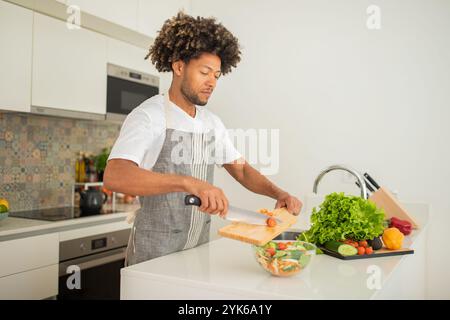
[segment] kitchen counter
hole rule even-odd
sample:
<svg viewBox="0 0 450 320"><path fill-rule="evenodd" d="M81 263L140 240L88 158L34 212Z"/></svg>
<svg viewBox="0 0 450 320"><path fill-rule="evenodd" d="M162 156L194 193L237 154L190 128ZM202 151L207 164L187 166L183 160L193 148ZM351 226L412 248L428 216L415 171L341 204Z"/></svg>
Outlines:
<svg viewBox="0 0 450 320"><path fill-rule="evenodd" d="M121 274L121 299L286 299L425 299L426 241L428 214L428 206L416 206L409 206L409 210L419 220L421 227L405 239L404 246L415 249L415 253L411 255L386 257L347 261L341 260L325 255L317 255L306 269L295 276L284 278L272 276L260 267L255 259L250 245L237 241L223 238L198 247L151 260L122 269Z"/></svg>
<svg viewBox="0 0 450 320"><path fill-rule="evenodd" d="M95 226L117 222L124 222L129 213L139 210L140 204L116 204L116 210L121 212L116 213L97 215L59 221L54 222L50 221L35 220L22 218L9 217L1 221L0 222L0 241L11 240L48 233L55 232L69 231L70 230Z"/></svg>

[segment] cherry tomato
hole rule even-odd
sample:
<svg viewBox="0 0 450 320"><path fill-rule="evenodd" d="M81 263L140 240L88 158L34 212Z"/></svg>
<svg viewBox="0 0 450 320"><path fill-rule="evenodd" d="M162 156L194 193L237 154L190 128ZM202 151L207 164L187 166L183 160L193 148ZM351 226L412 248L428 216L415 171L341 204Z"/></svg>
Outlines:
<svg viewBox="0 0 450 320"><path fill-rule="evenodd" d="M286 243L280 242L278 244L278 250L285 250L287 247Z"/></svg>
<svg viewBox="0 0 450 320"><path fill-rule="evenodd" d="M358 255L364 255L365 253L365 248L363 247L359 247L357 248L358 250Z"/></svg>
<svg viewBox="0 0 450 320"><path fill-rule="evenodd" d="M266 252L271 256L275 255L276 251L275 248L268 248L267 247Z"/></svg>
<svg viewBox="0 0 450 320"><path fill-rule="evenodd" d="M368 244L366 240L361 240L363 241L359 241L359 246L366 248L368 247Z"/></svg>
<svg viewBox="0 0 450 320"><path fill-rule="evenodd" d="M269 227L275 227L277 225L276 220L272 218L268 218L266 222Z"/></svg>
<svg viewBox="0 0 450 320"><path fill-rule="evenodd" d="M370 247L365 248L365 253L369 255L372 254L373 254L373 248L369 246Z"/></svg>

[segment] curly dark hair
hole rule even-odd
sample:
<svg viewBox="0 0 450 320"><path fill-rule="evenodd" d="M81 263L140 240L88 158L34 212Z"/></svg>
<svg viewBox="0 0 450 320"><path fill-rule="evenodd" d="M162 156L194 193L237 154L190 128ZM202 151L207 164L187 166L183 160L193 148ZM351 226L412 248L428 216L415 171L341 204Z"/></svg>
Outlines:
<svg viewBox="0 0 450 320"><path fill-rule="evenodd" d="M145 59L151 58L151 61L159 72L172 72L172 62L181 60L187 63L192 59L198 58L203 53L211 53L217 55L221 60L221 73L224 74L231 72L231 68L236 66L240 59L241 52L239 48L238 39L220 23L217 23L215 18L207 18L199 17L195 18L182 12L178 12L178 14L170 19L166 20L158 34Z"/></svg>

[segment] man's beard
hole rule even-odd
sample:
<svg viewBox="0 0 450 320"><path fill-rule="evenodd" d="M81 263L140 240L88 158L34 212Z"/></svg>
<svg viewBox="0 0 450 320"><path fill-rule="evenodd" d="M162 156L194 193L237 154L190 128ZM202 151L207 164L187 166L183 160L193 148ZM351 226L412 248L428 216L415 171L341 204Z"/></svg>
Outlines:
<svg viewBox="0 0 450 320"><path fill-rule="evenodd" d="M183 80L181 84L181 88L180 89L183 96L191 103L195 105L202 106L206 105L208 101L204 101L200 100L199 96L193 91L186 81Z"/></svg>

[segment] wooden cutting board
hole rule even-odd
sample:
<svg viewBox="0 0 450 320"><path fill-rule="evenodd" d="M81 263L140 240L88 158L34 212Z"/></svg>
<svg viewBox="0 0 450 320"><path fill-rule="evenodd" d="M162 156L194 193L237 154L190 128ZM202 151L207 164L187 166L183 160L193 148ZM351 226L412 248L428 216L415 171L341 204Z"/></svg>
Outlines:
<svg viewBox="0 0 450 320"><path fill-rule="evenodd" d="M283 222L274 227L271 227L258 225L254 225L241 222L235 222L218 230L219 235L232 239L260 246L265 244L273 239L285 231L297 221L297 217L291 214L284 208L273 210L273 216L278 218Z"/></svg>
<svg viewBox="0 0 450 320"><path fill-rule="evenodd" d="M383 187L381 187L368 198L375 203L377 207L383 209L386 215L385 217L388 218L396 217L399 219L409 221L415 229L419 228L419 224L415 218L411 215L410 215L387 189Z"/></svg>

